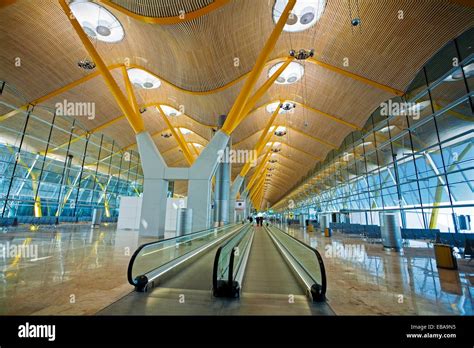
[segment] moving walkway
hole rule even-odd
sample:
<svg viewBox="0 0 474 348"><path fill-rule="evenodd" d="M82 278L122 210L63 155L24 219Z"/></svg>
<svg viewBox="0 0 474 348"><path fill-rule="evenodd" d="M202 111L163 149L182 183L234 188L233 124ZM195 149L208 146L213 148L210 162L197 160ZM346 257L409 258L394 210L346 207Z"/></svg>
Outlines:
<svg viewBox="0 0 474 348"><path fill-rule="evenodd" d="M213 281L213 292L216 297L239 297L241 292L291 294L305 294L314 302L325 302L326 284L326 275L323 261L318 251L305 244L274 226L259 227L248 230L243 230L218 248L214 264Z"/></svg>
<svg viewBox="0 0 474 348"><path fill-rule="evenodd" d="M128 280L137 290L124 297L103 310L98 314L135 314L170 315L261 314L286 314L286 310L290 310L292 314L334 315L325 301L326 283L324 265L318 252L274 227L254 227L249 224L225 226L143 245L136 251L130 261L128 272ZM288 296L296 296L299 304L287 309L283 308ZM320 304L313 304L307 297Z"/></svg>

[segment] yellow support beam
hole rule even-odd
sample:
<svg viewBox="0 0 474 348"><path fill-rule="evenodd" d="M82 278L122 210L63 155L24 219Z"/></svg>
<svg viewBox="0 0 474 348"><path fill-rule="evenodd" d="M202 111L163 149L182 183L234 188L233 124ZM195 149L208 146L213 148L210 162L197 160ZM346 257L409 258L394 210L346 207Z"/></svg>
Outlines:
<svg viewBox="0 0 474 348"><path fill-rule="evenodd" d="M182 137L182 133L179 129L177 130L173 127L171 123L162 109L160 105L157 105L157 108L166 124L178 143L189 165L193 165L194 159L189 150L186 143Z"/></svg>
<svg viewBox="0 0 474 348"><path fill-rule="evenodd" d="M269 156L271 151L271 146L267 151L265 155L260 163L255 170L247 185L246 190L250 190L250 189L255 182L258 176L258 175L262 170Z"/></svg>
<svg viewBox="0 0 474 348"><path fill-rule="evenodd" d="M272 133L269 134L269 131L278 114L280 107L281 103L279 105L274 112L267 123L255 147L256 156L258 157L264 148L266 143L271 139ZM250 169L251 167L251 163L247 162L242 169L240 173L240 176L245 177Z"/></svg>
<svg viewBox="0 0 474 348"><path fill-rule="evenodd" d="M130 103L135 113L135 114L140 115L140 113L135 93L134 92L133 87L129 78L128 71L127 73L127 68L124 66L122 66L122 73L127 94L129 103Z"/></svg>
<svg viewBox="0 0 474 348"><path fill-rule="evenodd" d="M266 174L267 172L266 167L265 169L255 185L250 189L249 193L249 197L255 198L256 195L259 190L262 186L265 180Z"/></svg>
<svg viewBox="0 0 474 348"><path fill-rule="evenodd" d="M193 150L195 153L196 157L199 157L199 153L196 147L192 142L191 145L191 146Z"/></svg>
<svg viewBox="0 0 474 348"><path fill-rule="evenodd" d="M280 68L269 77L248 101L246 104L239 117L237 124L240 124L249 114L257 102L268 90L274 83L276 80L283 72L289 64L293 61L294 57L288 57L284 62Z"/></svg>
<svg viewBox="0 0 474 348"><path fill-rule="evenodd" d="M274 28L270 36L258 57L254 67L246 80L244 85L240 92L231 109L221 130L227 134L231 134L233 129L235 129L238 125L240 115L246 106L249 99L249 96L262 71L269 56L273 50L288 19L290 12L296 3L296 0L289 0L284 10Z"/></svg>
<svg viewBox="0 0 474 348"><path fill-rule="evenodd" d="M120 89L117 83L114 79L109 70L96 50L94 46L85 33L80 24L69 7L65 0L58 0L64 12L83 44L85 48L93 60L104 79L114 98L129 122L130 125L136 134L143 132L145 129L143 120L139 114L135 113L132 107Z"/></svg>

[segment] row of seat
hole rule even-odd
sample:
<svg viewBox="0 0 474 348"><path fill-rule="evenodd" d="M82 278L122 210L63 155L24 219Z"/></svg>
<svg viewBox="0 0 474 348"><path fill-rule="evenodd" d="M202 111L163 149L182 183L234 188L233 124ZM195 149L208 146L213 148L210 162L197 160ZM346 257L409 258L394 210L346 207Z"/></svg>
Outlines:
<svg viewBox="0 0 474 348"><path fill-rule="evenodd" d="M56 225L59 223L66 223L89 222L93 221L91 216L72 217L74 216L62 216L58 217L50 216L39 217L29 216L19 216L17 217L0 217L0 227L7 227L16 226L19 224L44 225ZM118 221L118 217L104 217L100 220L103 222L113 223Z"/></svg>

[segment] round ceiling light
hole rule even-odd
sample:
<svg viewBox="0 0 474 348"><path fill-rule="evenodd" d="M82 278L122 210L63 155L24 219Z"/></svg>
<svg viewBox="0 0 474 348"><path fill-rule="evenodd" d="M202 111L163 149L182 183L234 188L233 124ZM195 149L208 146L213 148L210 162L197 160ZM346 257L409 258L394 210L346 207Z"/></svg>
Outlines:
<svg viewBox="0 0 474 348"><path fill-rule="evenodd" d="M160 87L161 81L155 76L144 70L136 68L132 68L127 70L130 80L133 84L139 88L148 89L155 89ZM162 106L164 111L164 106Z"/></svg>
<svg viewBox="0 0 474 348"><path fill-rule="evenodd" d="M321 17L324 11L326 4L326 0L298 0L293 8L283 29L284 31L291 32L297 32L306 30L313 26ZM276 23L279 19L285 8L289 0L276 0L273 10L273 19Z"/></svg>
<svg viewBox="0 0 474 348"><path fill-rule="evenodd" d="M280 109L278 113L281 114L286 113L294 109L295 105L296 105L295 102L288 100L287 100L282 103L282 107ZM280 103L279 101L268 104L266 107L266 111L269 113L273 114L275 111L278 106L279 108Z"/></svg>
<svg viewBox="0 0 474 348"><path fill-rule="evenodd" d="M278 126L274 133L277 136L283 136L287 134L287 130L286 127L282 126Z"/></svg>
<svg viewBox="0 0 474 348"><path fill-rule="evenodd" d="M202 144L198 143L191 143L197 148L201 148L204 146Z"/></svg>
<svg viewBox="0 0 474 348"><path fill-rule="evenodd" d="M275 81L275 83L280 84L292 84L296 82L301 79L304 74L304 66L299 63L295 62L291 62ZM281 62L274 65L269 69L268 73L268 77L272 76L272 75L285 63Z"/></svg>
<svg viewBox="0 0 474 348"><path fill-rule="evenodd" d="M97 40L110 43L115 43L121 41L125 35L123 27L119 21L112 13L102 6L88 0L74 0L69 6L73 14L81 25L86 34L90 37Z"/></svg>
<svg viewBox="0 0 474 348"><path fill-rule="evenodd" d="M174 108L166 105L160 105L162 109L166 116L171 117L181 116L179 115L183 114Z"/></svg>

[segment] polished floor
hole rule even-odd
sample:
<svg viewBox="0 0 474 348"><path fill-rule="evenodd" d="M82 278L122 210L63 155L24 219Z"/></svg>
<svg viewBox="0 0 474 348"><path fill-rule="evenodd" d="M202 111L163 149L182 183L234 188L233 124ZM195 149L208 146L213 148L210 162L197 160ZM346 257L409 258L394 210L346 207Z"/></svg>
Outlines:
<svg viewBox="0 0 474 348"><path fill-rule="evenodd" d="M34 229L25 225L0 232L0 315L93 315L102 308L129 293L133 288L127 283L126 272L129 260L139 244L149 241L138 238L138 233L133 231L116 231L116 224L103 225L99 228L92 229L88 224L39 227Z"/></svg>
<svg viewBox="0 0 474 348"><path fill-rule="evenodd" d="M405 247L401 253L384 250L379 243L369 243L361 238L348 236L337 232L330 238L324 236L319 232L308 232L304 229L297 227L280 226L291 235L319 250L324 260L328 283L327 297L329 305L339 315L474 315L473 299L474 295L474 261L458 260L459 271L437 269L433 248L429 248L426 242L415 241Z"/></svg>
<svg viewBox="0 0 474 348"><path fill-rule="evenodd" d="M94 315L130 293L134 289L127 283L126 272L129 260L137 246L151 240L139 238L137 231L117 230L113 223L93 230L89 225L64 225L31 229L27 225L0 231L0 315ZM328 281L327 299L332 311L339 315L474 315L474 262L460 261L458 271L437 269L432 248L428 248L426 243L417 243L404 248L403 253L385 252L379 244L373 244L359 238L352 238L336 233L329 239L316 232L310 232L297 228L289 228L287 232L319 250L324 259ZM247 298L242 298L238 314L254 314L258 303L265 304L260 295L249 293ZM191 302L212 301L208 292L197 289L192 292ZM221 304L218 314L231 314L236 312L235 304ZM161 289L154 298L170 296L175 300L177 290ZM273 299L266 297L267 304L278 308L278 301L285 301L275 294ZM174 315L186 312L177 303ZM130 308L130 314L138 314L139 308ZM141 314L154 314L141 307ZM154 301L150 296L147 301Z"/></svg>

